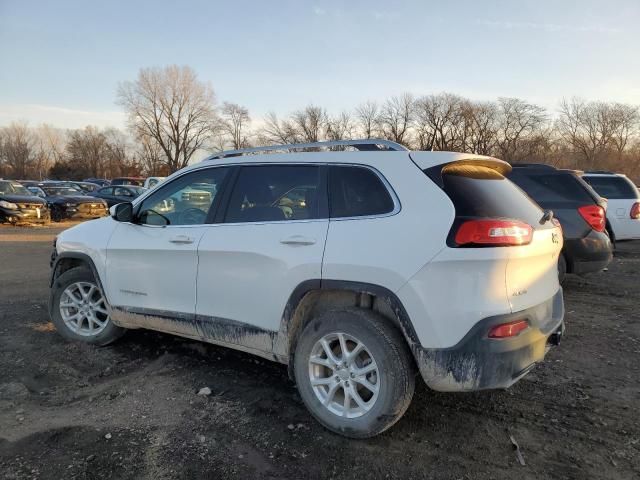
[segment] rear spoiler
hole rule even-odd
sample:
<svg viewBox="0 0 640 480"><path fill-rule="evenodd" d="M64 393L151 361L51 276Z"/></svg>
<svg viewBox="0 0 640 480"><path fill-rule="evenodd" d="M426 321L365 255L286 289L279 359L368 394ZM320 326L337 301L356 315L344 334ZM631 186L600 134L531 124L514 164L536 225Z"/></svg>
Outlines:
<svg viewBox="0 0 640 480"><path fill-rule="evenodd" d="M410 156L413 162L422 170L437 184L443 188L442 174L464 176L482 179L501 178L512 171L512 167L508 162L492 157L469 154L449 152L411 152Z"/></svg>

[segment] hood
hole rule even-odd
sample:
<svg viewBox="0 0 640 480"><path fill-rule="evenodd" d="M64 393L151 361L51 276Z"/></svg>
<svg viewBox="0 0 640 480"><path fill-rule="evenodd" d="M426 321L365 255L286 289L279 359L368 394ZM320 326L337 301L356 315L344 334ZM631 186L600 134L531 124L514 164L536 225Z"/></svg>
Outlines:
<svg viewBox="0 0 640 480"><path fill-rule="evenodd" d="M104 204L103 200L99 198L88 196L75 195L73 196L62 196L46 197L51 201L59 203L74 203L78 204L83 203L87 203Z"/></svg>
<svg viewBox="0 0 640 480"><path fill-rule="evenodd" d="M0 200L2 200L14 203L32 203L45 204L46 202L41 198L36 196L26 195L4 194L0 194Z"/></svg>

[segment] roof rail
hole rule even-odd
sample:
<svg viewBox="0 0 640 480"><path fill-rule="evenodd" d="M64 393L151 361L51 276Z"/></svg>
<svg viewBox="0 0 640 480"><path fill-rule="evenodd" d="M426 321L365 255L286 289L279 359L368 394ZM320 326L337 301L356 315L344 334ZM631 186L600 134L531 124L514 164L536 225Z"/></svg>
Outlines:
<svg viewBox="0 0 640 480"><path fill-rule="evenodd" d="M355 140L347 140L327 141L307 143L299 143L257 147L225 151L214 154L204 159L204 161L244 155L249 154L254 154L277 151L283 151L304 150L335 147L339 146L348 147L353 147L360 151L382 151L386 150L395 151L408 151L408 149L402 145L392 141L381 139L357 139Z"/></svg>
<svg viewBox="0 0 640 480"><path fill-rule="evenodd" d="M586 171L583 173L590 174L615 174L615 172L608 171L604 170L588 170L590 171Z"/></svg>

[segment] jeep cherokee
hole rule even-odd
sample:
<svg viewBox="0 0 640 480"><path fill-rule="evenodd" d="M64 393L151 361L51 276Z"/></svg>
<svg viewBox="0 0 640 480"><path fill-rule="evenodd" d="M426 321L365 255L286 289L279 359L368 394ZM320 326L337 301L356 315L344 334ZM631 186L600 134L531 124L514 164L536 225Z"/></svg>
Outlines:
<svg viewBox="0 0 640 480"><path fill-rule="evenodd" d="M133 201L111 207L111 216L66 230L58 236L52 258L50 316L63 337L97 345L108 345L129 329L152 329L233 348L286 364L306 406L319 422L334 432L357 438L374 436L392 426L406 411L413 395L416 370L431 389L454 392L509 387L531 369L562 336L564 307L556 269L563 238L559 225L504 176L512 167L496 158L449 152L411 152L397 144L380 139L265 147L225 152L182 170ZM194 203L190 196L193 191L210 192Z"/></svg>

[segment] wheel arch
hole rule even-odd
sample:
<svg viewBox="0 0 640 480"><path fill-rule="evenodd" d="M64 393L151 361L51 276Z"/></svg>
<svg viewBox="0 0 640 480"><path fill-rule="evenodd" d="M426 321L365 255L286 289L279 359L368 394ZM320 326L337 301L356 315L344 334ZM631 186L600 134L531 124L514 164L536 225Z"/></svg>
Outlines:
<svg viewBox="0 0 640 480"><path fill-rule="evenodd" d="M52 259L50 283L48 284L51 290L57 278L67 271L73 268L84 266L88 267L91 271L105 299L108 301L100 276L93 260L90 256L84 253L76 252L65 252L55 255L55 259Z"/></svg>
<svg viewBox="0 0 640 480"><path fill-rule="evenodd" d="M300 334L310 320L324 311L336 308L347 307L355 307L373 311L383 317L400 330L411 351L414 352L414 345L419 345L418 338L410 319L402 303L395 293L383 286L362 282L335 280L311 280L300 283L291 295L283 313L275 352L280 356L288 359L289 376L293 379L293 359Z"/></svg>

